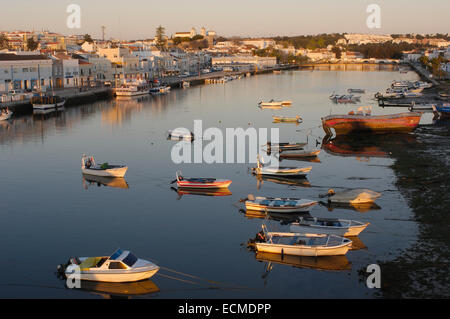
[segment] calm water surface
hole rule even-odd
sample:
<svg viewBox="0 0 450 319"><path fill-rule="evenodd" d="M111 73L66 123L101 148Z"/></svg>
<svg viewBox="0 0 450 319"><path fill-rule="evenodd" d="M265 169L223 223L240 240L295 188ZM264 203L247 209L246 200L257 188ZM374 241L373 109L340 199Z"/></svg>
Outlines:
<svg viewBox="0 0 450 319"><path fill-rule="evenodd" d="M0 297L63 298L93 298L106 297L115 293L95 293L109 288L95 286L79 291L67 289L54 273L57 265L66 261L71 256L93 256L110 254L118 247L131 250L138 256L179 272L222 283L222 289L208 289L212 285L198 278L182 276L164 269L151 279L154 285L143 297L164 298L373 298L376 291L366 288L365 276L360 274L370 264L392 261L417 241L418 229L416 222L404 222L412 218L412 210L396 185L397 178L392 168L395 159L388 155L392 149L380 149L387 154L380 157L368 157L355 151L353 155L345 156L322 151L319 163L283 161L283 165L314 166L305 185L290 185L268 181L261 183L247 171L254 164L174 164L169 155L176 142L166 140L166 130L181 126L193 129L193 120L202 119L204 129L210 127L226 128L249 127L261 128L280 127L280 139L290 141L308 141L311 150L325 135L319 126L321 117L333 113L348 113L355 105L333 105L327 97L334 91L345 93L348 87L364 88L367 92L357 106L374 104L374 114L395 113L406 109L382 109L375 106L373 94L387 87L393 79L418 79L411 73L406 75L395 72L323 72L295 71L276 75L263 75L221 84L194 87L183 90L173 90L169 95L156 97L150 96L134 100L113 100L67 108L62 112L45 115L23 115L0 125L0 165L2 173L0 185L0 227L3 255L0 277ZM265 196L287 196L315 199L330 188L369 188L384 194L377 202L379 208L364 212L340 208L315 207L310 214L314 216L348 218L372 223L360 236L357 250L350 251L346 257L332 258L326 260L301 258L274 260L277 256L262 256L246 249L246 242L260 230L262 219L242 213L238 201L250 193ZM232 195L220 197L177 194L169 185L180 168L186 176L230 178ZM126 163L129 167L125 182L109 187L83 180L80 170L80 158L83 153L95 155L97 162ZM273 98L292 99L295 104L281 111L261 110L255 106L260 100ZM271 123L273 114L302 116L304 121L301 125ZM414 135L398 138L401 148L406 143L417 143ZM395 150L397 138L389 136L376 140L375 145L391 141ZM270 221L271 226L284 229L278 221ZM424 115L424 124L431 122L431 116ZM340 145L345 147L353 144L343 140ZM364 149L365 142L362 138L359 142Z"/></svg>

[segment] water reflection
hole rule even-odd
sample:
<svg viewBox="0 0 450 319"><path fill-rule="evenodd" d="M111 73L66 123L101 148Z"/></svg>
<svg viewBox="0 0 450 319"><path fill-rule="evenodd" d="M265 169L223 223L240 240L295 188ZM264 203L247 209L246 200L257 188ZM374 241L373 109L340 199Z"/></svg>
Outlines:
<svg viewBox="0 0 450 319"><path fill-rule="evenodd" d="M129 185L128 184L124 178L104 177L90 175L86 174L82 174L82 182L83 188L87 190L93 186L99 187L103 186L108 187L124 189L128 189Z"/></svg>
<svg viewBox="0 0 450 319"><path fill-rule="evenodd" d="M255 219L260 219L278 221L282 223L283 224L287 224L296 221L301 217L310 217L312 216L308 213L288 213L288 214L269 212L256 211L250 210L241 209L239 210L248 220Z"/></svg>
<svg viewBox="0 0 450 319"><path fill-rule="evenodd" d="M370 211L377 210L381 210L381 207L374 202L370 203L351 203L353 204L347 203L336 203L324 202L320 201L319 204L326 207L327 208L329 212L334 212L332 211L342 209L355 211L361 213L366 213Z"/></svg>
<svg viewBox="0 0 450 319"><path fill-rule="evenodd" d="M311 187L311 185L307 178L291 178L285 177L273 176L255 175L255 176L257 180L257 189L260 190L265 182L272 182L278 184L291 186L306 187Z"/></svg>
<svg viewBox="0 0 450 319"><path fill-rule="evenodd" d="M262 262L266 262L264 278L268 276L269 272L273 269L273 263L288 266L299 268L313 269L317 270L330 271L347 271L351 269L351 264L346 256L332 256L312 257L276 254L263 252L256 252L255 255L256 260Z"/></svg>
<svg viewBox="0 0 450 319"><path fill-rule="evenodd" d="M210 190L202 189L196 189L180 188L178 189L174 187L170 188L178 194L177 200L178 199L179 200L185 195L209 196L218 197L224 196L228 196L232 195L231 191L228 189L208 189Z"/></svg>
<svg viewBox="0 0 450 319"><path fill-rule="evenodd" d="M149 280L139 281L140 282L120 283L104 282L86 281L82 280L81 283L81 288L79 289L99 295L106 299L121 298L130 298L134 296L138 296L149 295L154 294L160 291L159 287L156 284Z"/></svg>

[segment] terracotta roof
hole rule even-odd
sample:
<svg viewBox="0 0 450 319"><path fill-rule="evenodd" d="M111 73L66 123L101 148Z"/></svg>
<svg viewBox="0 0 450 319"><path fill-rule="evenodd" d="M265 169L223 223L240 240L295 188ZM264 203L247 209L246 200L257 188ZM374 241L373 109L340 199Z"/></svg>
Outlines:
<svg viewBox="0 0 450 319"><path fill-rule="evenodd" d="M24 60L48 60L49 58L43 55L21 55L4 53L0 53L0 61L5 61Z"/></svg>

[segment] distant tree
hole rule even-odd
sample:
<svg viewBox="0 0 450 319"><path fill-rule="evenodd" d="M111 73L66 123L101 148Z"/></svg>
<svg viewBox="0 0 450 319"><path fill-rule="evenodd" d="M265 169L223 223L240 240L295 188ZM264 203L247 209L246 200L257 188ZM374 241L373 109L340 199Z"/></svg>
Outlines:
<svg viewBox="0 0 450 319"><path fill-rule="evenodd" d="M4 34L0 34L0 49L9 49L9 42L5 35Z"/></svg>
<svg viewBox="0 0 450 319"><path fill-rule="evenodd" d="M159 50L164 50L166 44L165 35L165 28L160 25L156 28L156 45Z"/></svg>
<svg viewBox="0 0 450 319"><path fill-rule="evenodd" d="M27 41L27 47L28 51L34 51L38 48L39 44L39 42L34 40L34 38L29 38Z"/></svg>
<svg viewBox="0 0 450 319"><path fill-rule="evenodd" d="M93 43L94 42L92 38L89 34L85 34L84 37L84 41L89 43Z"/></svg>
<svg viewBox="0 0 450 319"><path fill-rule="evenodd" d="M338 47L336 46L332 48L332 52L335 53L337 59L340 59L342 55L341 49Z"/></svg>
<svg viewBox="0 0 450 319"><path fill-rule="evenodd" d="M192 41L201 40L205 38L201 35L196 35L190 39Z"/></svg>

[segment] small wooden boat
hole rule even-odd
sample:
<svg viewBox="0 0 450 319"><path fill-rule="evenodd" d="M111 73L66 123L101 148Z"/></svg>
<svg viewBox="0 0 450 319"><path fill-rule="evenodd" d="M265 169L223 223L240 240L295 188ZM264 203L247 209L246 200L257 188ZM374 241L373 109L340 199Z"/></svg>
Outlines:
<svg viewBox="0 0 450 319"><path fill-rule="evenodd" d="M369 115L352 114L346 115L332 115L321 118L324 131L328 135L332 135L331 129L334 129L336 135L364 132L368 132L377 134L390 133L401 133L410 132L418 126L423 113L412 112L408 113L404 113L388 115L377 115L379 116Z"/></svg>
<svg viewBox="0 0 450 319"><path fill-rule="evenodd" d="M336 192L331 188L326 194L320 195L321 198L328 197L328 201L332 203L353 204L365 204L372 203L383 194L367 189L358 189L348 190Z"/></svg>
<svg viewBox="0 0 450 319"><path fill-rule="evenodd" d="M134 282L147 279L153 276L160 268L152 262L135 257L131 252L119 249L111 255L112 256L71 258L68 264L58 266L58 271L62 272L68 277L76 273L76 269L79 268L79 275L81 280L97 281L102 282Z"/></svg>
<svg viewBox="0 0 450 319"><path fill-rule="evenodd" d="M267 145L268 152L275 151L297 150L301 150L302 149L309 144L307 143L274 143L268 142Z"/></svg>
<svg viewBox="0 0 450 319"><path fill-rule="evenodd" d="M58 96L48 95L44 94L40 94L38 95L34 95L31 99L31 103L33 107L33 109L43 110L47 109L51 109L64 106L66 101L62 98Z"/></svg>
<svg viewBox="0 0 450 319"><path fill-rule="evenodd" d="M272 106L278 107L276 106L280 107L284 104L283 103L282 101L276 101L272 99L268 102L266 102L262 101L257 104L261 107L274 107Z"/></svg>
<svg viewBox="0 0 450 319"><path fill-rule="evenodd" d="M281 151L280 154L280 158L286 158L284 159L291 158L314 158L318 156L320 154L321 150L310 151L304 150L288 150L286 151Z"/></svg>
<svg viewBox="0 0 450 319"><path fill-rule="evenodd" d="M358 221L350 220L336 219L332 219L309 217L300 217L298 221L290 225L290 230L292 233L325 234L351 237L352 236L358 236L362 231L366 229L369 223L363 223Z"/></svg>
<svg viewBox="0 0 450 319"><path fill-rule="evenodd" d="M312 169L312 167L306 167L302 168L294 167L276 167L264 166L260 159L260 157L258 154L257 161L257 168L252 168L252 172L257 175L263 175L283 177L298 178L305 178Z"/></svg>
<svg viewBox="0 0 450 319"><path fill-rule="evenodd" d="M110 165L107 163L97 165L93 156L89 157L83 154L82 158L82 162L81 169L83 174L104 177L114 177L121 178L125 176L128 167L124 165Z"/></svg>
<svg viewBox="0 0 450 319"><path fill-rule="evenodd" d="M255 247L258 252L277 253L275 254L302 256L312 256L316 257L323 256L334 256L345 255L352 246L352 241L347 238L334 235L318 234L301 234L277 232L268 232L263 224L263 231L259 233L260 237L254 244Z"/></svg>
<svg viewBox="0 0 450 319"><path fill-rule="evenodd" d="M248 195L245 205L247 210L271 212L286 213L304 212L308 212L319 202L306 199L290 198L256 197L252 195Z"/></svg>
<svg viewBox="0 0 450 319"><path fill-rule="evenodd" d="M292 117L278 116L272 116L274 122L288 122L301 123L303 121L301 117L299 116Z"/></svg>
<svg viewBox="0 0 450 319"><path fill-rule="evenodd" d="M205 189L213 189L228 188L232 181L230 180L210 178L184 178L181 174L181 172L176 172L176 180L172 182L177 182L177 186L180 188L184 188Z"/></svg>
<svg viewBox="0 0 450 319"><path fill-rule="evenodd" d="M168 132L168 139L175 140L194 140L194 134L188 130L179 128L180 129L170 130Z"/></svg>
<svg viewBox="0 0 450 319"><path fill-rule="evenodd" d="M433 104L419 104L414 102L416 101L413 101L411 105L411 107L409 107L409 110L412 112L429 111L433 111Z"/></svg>
<svg viewBox="0 0 450 319"><path fill-rule="evenodd" d="M0 121L2 121L10 119L12 117L13 113L12 111L8 111L10 110L6 107L7 108L0 108Z"/></svg>
<svg viewBox="0 0 450 319"><path fill-rule="evenodd" d="M350 94L353 93L357 93L364 94L365 92L365 90L363 89L353 89L351 88L346 91Z"/></svg>
<svg viewBox="0 0 450 319"><path fill-rule="evenodd" d="M282 106L288 106L292 105L292 101L290 100L284 100L281 102Z"/></svg>
<svg viewBox="0 0 450 319"><path fill-rule="evenodd" d="M433 105L433 112L441 117L450 117L450 103L443 103L439 105Z"/></svg>

